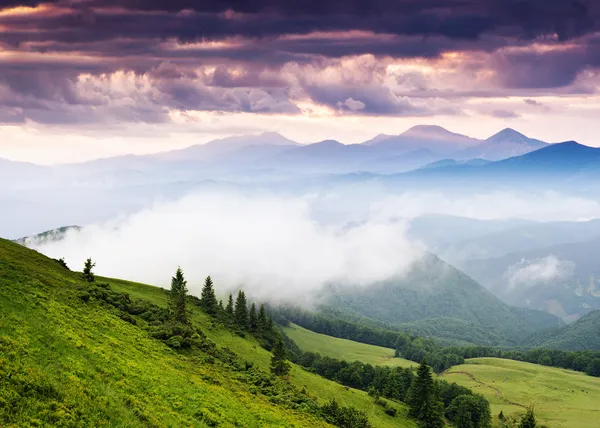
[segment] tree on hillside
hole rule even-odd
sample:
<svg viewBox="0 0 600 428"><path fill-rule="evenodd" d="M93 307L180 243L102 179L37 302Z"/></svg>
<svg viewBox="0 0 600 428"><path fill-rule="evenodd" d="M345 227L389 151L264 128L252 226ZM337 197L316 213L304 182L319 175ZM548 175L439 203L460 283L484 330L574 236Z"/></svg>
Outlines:
<svg viewBox="0 0 600 428"><path fill-rule="evenodd" d="M92 260L93 259L89 258L85 261L84 266L84 268L82 274L82 278L88 282L94 282L95 280L95 276L92 270L96 265Z"/></svg>
<svg viewBox="0 0 600 428"><path fill-rule="evenodd" d="M535 416L533 407L529 407L526 412L522 417L519 423L518 428L536 428L537 424Z"/></svg>
<svg viewBox="0 0 600 428"><path fill-rule="evenodd" d="M279 336L273 348L273 355L271 359L271 371L274 375L279 376L283 376L288 374L291 368L291 366L287 360L287 355L281 336Z"/></svg>
<svg viewBox="0 0 600 428"><path fill-rule="evenodd" d="M258 314L257 319L257 327L258 331L262 333L263 332L267 330L267 323L268 323L265 309L264 304L261 304Z"/></svg>
<svg viewBox="0 0 600 428"><path fill-rule="evenodd" d="M170 301L170 307L172 316L175 321L185 324L188 324L188 315L186 307L187 283L180 267L179 266L174 277L172 277L170 295L169 293Z"/></svg>
<svg viewBox="0 0 600 428"><path fill-rule="evenodd" d="M230 293L228 298L228 302L225 310L227 314L233 316L234 312L234 307L232 294Z"/></svg>
<svg viewBox="0 0 600 428"><path fill-rule="evenodd" d="M447 417L452 421L457 428L491 428L491 415L489 403L482 395L475 395L463 394L455 398L447 409L446 412Z"/></svg>
<svg viewBox="0 0 600 428"><path fill-rule="evenodd" d="M52 259L54 260L60 265L64 268L68 270L70 270L64 258L65 257L58 259Z"/></svg>
<svg viewBox="0 0 600 428"><path fill-rule="evenodd" d="M252 304L249 313L249 326L251 331L253 332L257 332L258 328L258 324L256 306L253 302Z"/></svg>
<svg viewBox="0 0 600 428"><path fill-rule="evenodd" d="M218 302L214 290L214 286L211 277L207 275L201 294L200 305L205 312L209 314L216 314L218 306Z"/></svg>
<svg viewBox="0 0 600 428"><path fill-rule="evenodd" d="M246 296L243 290L239 290L235 304L234 315L235 320L236 324L242 328L247 329L248 325L248 314L247 301Z"/></svg>
<svg viewBox="0 0 600 428"><path fill-rule="evenodd" d="M430 367L427 364L426 360L423 360L420 365L417 371L417 375L413 381L409 391L407 401L410 408L410 415L417 419L423 427L430 428L440 428L444 426L443 415L443 404L436 394L435 387Z"/></svg>

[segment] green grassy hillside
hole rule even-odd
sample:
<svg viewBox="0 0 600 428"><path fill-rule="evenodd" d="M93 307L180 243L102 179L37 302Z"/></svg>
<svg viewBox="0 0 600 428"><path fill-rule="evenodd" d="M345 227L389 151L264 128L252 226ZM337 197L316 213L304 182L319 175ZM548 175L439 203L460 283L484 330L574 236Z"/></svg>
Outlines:
<svg viewBox="0 0 600 428"><path fill-rule="evenodd" d="M429 327L433 336L446 339L469 338L475 339L482 345L506 345L515 344L537 330L558 326L561 322L557 317L543 312L519 309L506 305L465 274L432 255L428 255L414 265L409 272L402 278L365 288L333 290L327 302L329 306L351 317L361 316L377 321L398 326L405 323L423 320L418 327L419 332ZM450 324L444 322L434 323L439 318L461 320ZM475 328L477 335L471 334Z"/></svg>
<svg viewBox="0 0 600 428"><path fill-rule="evenodd" d="M256 389L251 373L201 353L176 352L148 334L142 319L125 321L115 308L93 299L87 300L79 275L63 268L55 261L11 242L0 239L0 425L5 426L251 426L328 426L325 422L302 407L290 405L285 386L275 382L272 396ZM406 409L402 404L392 403L399 411L395 418L386 415L365 392L349 389L293 366L290 381L298 387L306 386L309 394L322 402L334 398L342 404L366 411L374 427L413 427L415 423L405 418ZM192 320L220 350L227 346L242 359L267 370L271 355L252 338L236 336L193 307ZM165 307L168 300L165 291L155 287L117 280L99 280L109 282L111 290L127 292L130 296Z"/></svg>
<svg viewBox="0 0 600 428"><path fill-rule="evenodd" d="M600 398L600 379L577 372L527 363L493 358L470 359L463 365L453 367L443 374L444 379L471 388L474 392L482 394L489 400L494 418L502 411L506 415L523 412L526 406L533 405L539 422L553 428L594 428L599 426L598 413Z"/></svg>
<svg viewBox="0 0 600 428"><path fill-rule="evenodd" d="M395 367L417 367L417 363L400 358L394 358L394 350L378 346L370 345L349 340L337 338L313 332L294 324L290 324L290 326L284 327L284 331L298 346L302 351L315 352L325 356L350 361L360 361L367 364Z"/></svg>
<svg viewBox="0 0 600 428"><path fill-rule="evenodd" d="M299 387L306 387L311 394L316 396L321 403L334 398L341 404L354 407L367 413L374 427L416 427L415 422L406 418L407 409L403 404L397 403L392 404L398 411L398 416L392 418L385 414L379 406L375 406L372 399L366 392L345 387L309 372L296 365L292 365L291 378L292 382ZM192 315L193 321L202 327L208 338L223 346L225 346L262 368L268 369L270 361L271 354L262 348L252 338L243 338L231 333L200 311L194 311ZM102 278L102 280L108 282L114 289L129 293L133 296L143 299L147 299L160 306L167 306L167 296L164 290L160 288L116 279Z"/></svg>

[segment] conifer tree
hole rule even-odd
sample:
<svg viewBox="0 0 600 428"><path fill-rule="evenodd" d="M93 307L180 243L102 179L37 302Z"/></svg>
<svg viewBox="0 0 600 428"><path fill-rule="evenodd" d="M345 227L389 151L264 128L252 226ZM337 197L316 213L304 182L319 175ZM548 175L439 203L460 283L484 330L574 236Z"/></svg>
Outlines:
<svg viewBox="0 0 600 428"><path fill-rule="evenodd" d="M82 274L82 278L88 282L94 282L95 280L95 276L92 270L96 265L96 263L93 263L91 258L89 258L85 261L84 268Z"/></svg>
<svg viewBox="0 0 600 428"><path fill-rule="evenodd" d="M272 331L270 330L274 330L274 321L271 315L269 314L267 318L267 330Z"/></svg>
<svg viewBox="0 0 600 428"><path fill-rule="evenodd" d="M188 324L188 316L186 306L187 282L180 267L179 266L174 277L172 277L170 295L170 304L172 316L175 321L185 324Z"/></svg>
<svg viewBox="0 0 600 428"><path fill-rule="evenodd" d="M248 312L246 296L243 290L239 290L235 304L234 315L235 321L237 325L244 329L248 329Z"/></svg>
<svg viewBox="0 0 600 428"><path fill-rule="evenodd" d="M258 323L256 307L255 303L252 303L249 314L249 324L250 330L255 333L258 329Z"/></svg>
<svg viewBox="0 0 600 428"><path fill-rule="evenodd" d="M207 276L201 293L200 304L204 311L209 314L213 315L217 312L218 304L216 297L212 280L210 276Z"/></svg>
<svg viewBox="0 0 600 428"><path fill-rule="evenodd" d="M533 408L529 407L526 412L522 417L519 423L518 428L536 428L537 424Z"/></svg>
<svg viewBox="0 0 600 428"><path fill-rule="evenodd" d="M266 311L264 305L265 304L261 304L258 315L257 320L257 328L259 332L265 332L267 329L267 320Z"/></svg>
<svg viewBox="0 0 600 428"><path fill-rule="evenodd" d="M270 367L273 374L277 376L283 376L288 374L291 368L291 366L287 360L287 355L281 336L279 336L273 348L273 354Z"/></svg>
<svg viewBox="0 0 600 428"><path fill-rule="evenodd" d="M424 359L417 370L417 376L415 377L408 393L408 401L411 416L415 417L424 427L431 428L440 428L444 426L443 415L443 404L436 394L435 387L430 367Z"/></svg>
<svg viewBox="0 0 600 428"><path fill-rule="evenodd" d="M234 312L233 298L231 293L230 293L228 298L228 302L225 310L229 315L233 316Z"/></svg>
<svg viewBox="0 0 600 428"><path fill-rule="evenodd" d="M219 309L222 313L224 311L224 307L222 299L220 299L219 302Z"/></svg>

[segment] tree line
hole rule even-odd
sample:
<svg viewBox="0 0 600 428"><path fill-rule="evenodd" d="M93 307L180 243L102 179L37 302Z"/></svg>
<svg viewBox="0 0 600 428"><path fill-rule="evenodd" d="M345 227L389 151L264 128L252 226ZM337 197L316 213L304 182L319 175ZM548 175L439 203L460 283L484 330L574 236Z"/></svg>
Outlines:
<svg viewBox="0 0 600 428"><path fill-rule="evenodd" d="M273 316L279 324L286 325L292 322L315 332L368 344L395 349L395 355L418 363L426 358L435 373L442 372L455 365L463 364L466 358L493 357L521 361L584 372L591 376L600 377L600 351L567 351L551 349L538 348L526 350L518 349L509 349L487 346L442 346L434 339L416 336L406 332L395 331L390 328L378 328L356 322L340 319L333 315L324 315L312 313L298 308L282 307L273 310Z"/></svg>

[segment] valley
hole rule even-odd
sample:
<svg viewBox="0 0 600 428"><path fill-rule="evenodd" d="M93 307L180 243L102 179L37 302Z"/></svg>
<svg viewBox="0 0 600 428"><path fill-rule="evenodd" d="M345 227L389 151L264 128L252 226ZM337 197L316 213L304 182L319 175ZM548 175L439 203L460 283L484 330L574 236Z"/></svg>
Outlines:
<svg viewBox="0 0 600 428"><path fill-rule="evenodd" d="M598 427L598 400L600 396L600 379L584 375L576 372L527 363L493 358L468 359L465 364L453 367L442 374L442 378L473 389L477 393L484 395L490 402L493 416L496 417L501 411L506 416L523 411L527 406L534 406L539 423L550 427L563 428L577 427L586 428Z"/></svg>

